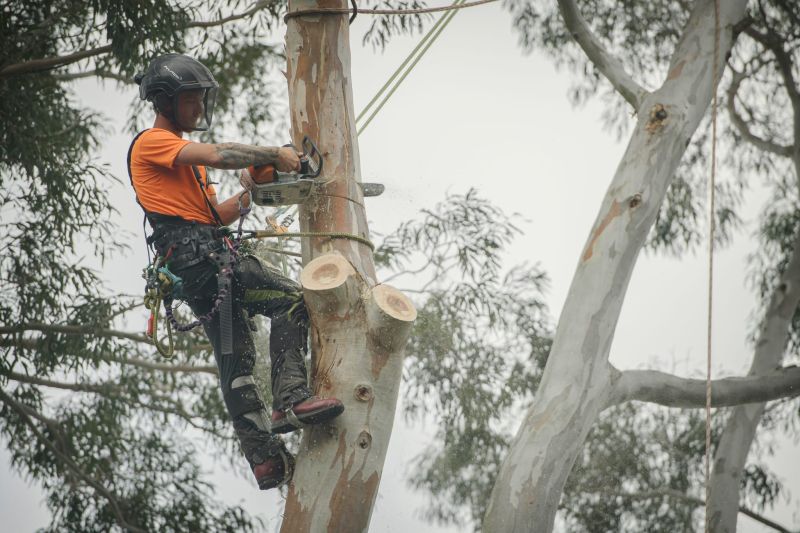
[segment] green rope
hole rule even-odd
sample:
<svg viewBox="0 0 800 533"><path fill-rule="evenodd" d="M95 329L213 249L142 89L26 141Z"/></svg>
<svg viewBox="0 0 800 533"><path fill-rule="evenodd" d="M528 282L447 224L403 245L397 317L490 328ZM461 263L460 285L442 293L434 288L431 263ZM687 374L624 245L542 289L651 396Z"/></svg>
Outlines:
<svg viewBox="0 0 800 533"><path fill-rule="evenodd" d="M360 121L365 114L386 90L389 86L397 77L417 52L426 42L443 21L447 15L445 14L437 20L435 24L431 28L397 69L359 114L356 118L356 122ZM463 2L463 0L454 0L453 5Z"/></svg>
<svg viewBox="0 0 800 533"><path fill-rule="evenodd" d="M317 237L340 238L349 239L363 244L369 247L374 252L375 246L369 239L353 234L345 232L295 232L277 233L265 230L255 230L249 235L244 237L244 239L281 238L304 237Z"/></svg>
<svg viewBox="0 0 800 533"><path fill-rule="evenodd" d="M425 45L407 69L366 121L357 131L358 136L362 133L396 90L419 61L453 18L458 10L453 10L448 12L440 18L441 25L435 25L423 39L420 43L421 44L425 41ZM417 51L418 46L397 70L381 91L394 79L407 62L410 57ZM466 0L455 0L453 5L461 4ZM432 33L432 37L428 38ZM364 114L362 112L359 117Z"/></svg>

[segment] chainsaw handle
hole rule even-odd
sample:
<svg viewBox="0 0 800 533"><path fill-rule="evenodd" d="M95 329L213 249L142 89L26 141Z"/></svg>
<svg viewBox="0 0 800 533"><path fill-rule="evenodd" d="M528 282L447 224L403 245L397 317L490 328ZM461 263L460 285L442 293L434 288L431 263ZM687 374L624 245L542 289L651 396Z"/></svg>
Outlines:
<svg viewBox="0 0 800 533"><path fill-rule="evenodd" d="M301 173L315 178L319 176L323 168L323 158L317 147L310 137L306 135L303 139L302 144L303 152L303 156L301 160ZM313 159L317 164L315 173L311 174L309 166L309 161Z"/></svg>

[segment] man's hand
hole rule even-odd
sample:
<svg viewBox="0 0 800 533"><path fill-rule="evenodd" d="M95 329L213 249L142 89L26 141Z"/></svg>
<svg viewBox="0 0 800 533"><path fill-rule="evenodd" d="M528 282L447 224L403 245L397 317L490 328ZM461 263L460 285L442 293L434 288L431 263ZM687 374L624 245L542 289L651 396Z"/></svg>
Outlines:
<svg viewBox="0 0 800 533"><path fill-rule="evenodd" d="M300 171L300 160L299 156L302 154L291 147L282 147L279 151L277 160L274 167L279 171L283 172Z"/></svg>

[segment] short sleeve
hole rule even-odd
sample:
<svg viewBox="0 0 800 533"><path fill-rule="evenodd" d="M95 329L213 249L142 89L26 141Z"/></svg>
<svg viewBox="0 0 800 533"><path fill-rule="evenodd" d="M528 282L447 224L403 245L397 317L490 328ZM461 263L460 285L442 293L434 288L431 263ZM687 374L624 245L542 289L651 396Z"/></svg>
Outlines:
<svg viewBox="0 0 800 533"><path fill-rule="evenodd" d="M183 148L193 141L183 139L168 131L162 129L154 128L143 134L137 145L138 151L138 156L142 162L168 168L173 168L176 157Z"/></svg>

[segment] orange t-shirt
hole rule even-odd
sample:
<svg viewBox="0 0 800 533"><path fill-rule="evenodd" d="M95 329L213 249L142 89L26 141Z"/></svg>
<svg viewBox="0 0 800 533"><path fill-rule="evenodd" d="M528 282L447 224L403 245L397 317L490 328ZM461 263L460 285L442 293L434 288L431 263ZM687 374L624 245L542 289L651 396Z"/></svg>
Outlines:
<svg viewBox="0 0 800 533"><path fill-rule="evenodd" d="M216 224L213 216L203 197L203 193L194 175L191 165L174 165L175 159L183 147L192 142L181 138L170 131L158 128L152 128L142 133L136 141L131 152L130 166L133 185L140 203L146 211L176 216L189 220L210 224ZM207 184L206 167L197 165L209 197L216 194L214 187Z"/></svg>

